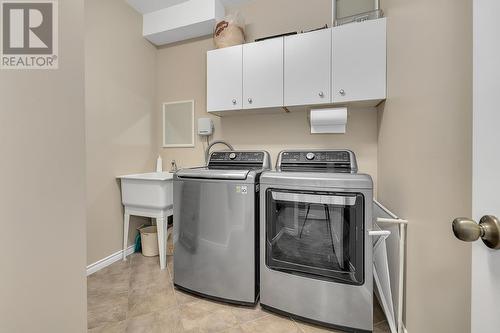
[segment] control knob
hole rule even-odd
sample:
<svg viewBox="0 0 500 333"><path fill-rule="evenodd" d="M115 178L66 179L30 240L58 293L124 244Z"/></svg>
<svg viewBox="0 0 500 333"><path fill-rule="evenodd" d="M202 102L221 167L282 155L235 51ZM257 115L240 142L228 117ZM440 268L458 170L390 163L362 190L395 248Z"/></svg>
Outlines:
<svg viewBox="0 0 500 333"><path fill-rule="evenodd" d="M315 158L315 154L311 152L310 152L306 154L306 159L309 160L313 160Z"/></svg>
<svg viewBox="0 0 500 333"><path fill-rule="evenodd" d="M229 156L230 159L233 160L236 158L236 153L230 153Z"/></svg>

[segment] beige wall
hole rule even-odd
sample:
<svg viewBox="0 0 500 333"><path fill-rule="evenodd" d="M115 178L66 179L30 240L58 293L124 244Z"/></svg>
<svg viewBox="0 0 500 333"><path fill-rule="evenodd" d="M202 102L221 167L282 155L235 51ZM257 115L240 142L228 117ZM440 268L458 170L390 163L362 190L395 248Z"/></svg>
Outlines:
<svg viewBox="0 0 500 333"><path fill-rule="evenodd" d="M289 113L240 115L220 118L212 115L215 122L215 139L223 139L234 145L236 149L266 149L271 153L274 162L279 151L286 148L320 147L339 148L350 148L357 153L361 171L369 173L376 179L377 171L377 114L374 109L349 110L348 130L346 135L325 134L321 135L311 135L306 110ZM158 94L157 109L159 113L162 102L169 102L178 100L195 99L195 118L210 116L206 110L206 52L214 48L212 38L206 37L160 48L158 52ZM270 1L256 0L244 5L230 8L229 12L239 11L245 17L247 42L257 38L285 32L316 28L331 22L331 2L327 0L301 1L279 0ZM194 166L203 164L205 143L203 138L196 136L196 148L161 149L166 166L174 158L180 167ZM217 146L213 149L224 149L224 146ZM161 140L161 134L157 141L159 147ZM161 122L157 130L161 133Z"/></svg>
<svg viewBox="0 0 500 333"><path fill-rule="evenodd" d="M59 0L59 49L60 61L58 70L0 70L0 199L0 245L0 332L18 332L22 333L43 332L65 333L70 332L86 332L85 235L85 170L84 125L84 24L82 0Z"/></svg>
<svg viewBox="0 0 500 333"><path fill-rule="evenodd" d="M158 144L156 138L156 116L159 112L154 104L156 91L156 48L142 37L142 17L122 0L85 0L86 30L85 34L86 88L86 137L87 159L88 250L87 263L92 263L121 249L122 245L123 220L119 182L114 178L119 175L154 170ZM136 234L132 231L145 220L132 218L130 228L130 242Z"/></svg>
<svg viewBox="0 0 500 333"><path fill-rule="evenodd" d="M450 224L453 218L459 216L471 216L471 196L472 50L472 1L445 0L441 1L416 1L384 0L382 4L388 18L388 98L384 107L380 108L378 195L380 201L393 209L396 213L410 221L408 229L406 300L406 324L410 333L431 332L453 333L470 332L470 246L456 240L452 234Z"/></svg>

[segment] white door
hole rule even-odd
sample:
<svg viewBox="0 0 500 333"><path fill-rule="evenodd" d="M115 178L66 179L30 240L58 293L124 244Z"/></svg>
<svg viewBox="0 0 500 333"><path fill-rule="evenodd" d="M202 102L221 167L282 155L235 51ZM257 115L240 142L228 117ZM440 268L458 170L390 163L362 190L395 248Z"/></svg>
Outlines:
<svg viewBox="0 0 500 333"><path fill-rule="evenodd" d="M497 16L500 11L500 0L474 0L473 17L474 63L473 86L473 201L472 205L474 221L479 221L484 215L492 215L500 218L500 196L498 192L500 188L499 168L500 164L500 110L497 99L500 88L500 46L498 35L500 28L500 21ZM472 246L472 278L471 333L495 333L500 332L500 250L489 249L482 241L475 241ZM479 236L464 232L461 236L470 236L470 241Z"/></svg>
<svg viewBox="0 0 500 333"><path fill-rule="evenodd" d="M332 61L333 65L332 78L333 85L332 89L333 103L339 103L357 101L382 100L386 98L386 18L376 19L358 23L351 23L333 28L332 39L333 37L332 56Z"/></svg>
<svg viewBox="0 0 500 333"><path fill-rule="evenodd" d="M263 41L243 45L243 105L244 109L262 108L283 106L283 38L276 38Z"/></svg>
<svg viewBox="0 0 500 333"><path fill-rule="evenodd" d="M207 111L232 110L242 109L242 45L219 49L207 52Z"/></svg>
<svg viewBox="0 0 500 333"><path fill-rule="evenodd" d="M473 139L473 216L477 219L487 214L495 215L500 218L500 197L498 193L500 186L499 168L500 164L500 110L497 98L500 91L500 45L499 41L500 21L497 16L500 11L500 0L474 0L474 79ZM473 244L472 263L472 333L479 333L500 332L500 250L491 250L479 241Z"/></svg>
<svg viewBox="0 0 500 333"><path fill-rule="evenodd" d="M307 105L329 103L331 102L331 46L332 40L330 28L317 31L284 37L284 104L288 106L299 105Z"/></svg>

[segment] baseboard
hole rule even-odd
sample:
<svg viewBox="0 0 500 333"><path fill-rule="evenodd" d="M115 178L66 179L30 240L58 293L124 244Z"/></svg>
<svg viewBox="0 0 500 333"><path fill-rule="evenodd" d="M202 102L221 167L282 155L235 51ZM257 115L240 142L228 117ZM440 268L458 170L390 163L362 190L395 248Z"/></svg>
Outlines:
<svg viewBox="0 0 500 333"><path fill-rule="evenodd" d="M120 250L113 254L87 266L87 276L88 276L114 263L122 259L123 251L124 250ZM125 250L127 256L133 253L135 249L135 245L131 245Z"/></svg>

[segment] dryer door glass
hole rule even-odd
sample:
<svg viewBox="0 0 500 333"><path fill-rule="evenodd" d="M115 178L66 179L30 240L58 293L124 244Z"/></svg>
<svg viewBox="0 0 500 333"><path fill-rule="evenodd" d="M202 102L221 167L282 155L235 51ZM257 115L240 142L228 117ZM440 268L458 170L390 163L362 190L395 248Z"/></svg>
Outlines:
<svg viewBox="0 0 500 333"><path fill-rule="evenodd" d="M364 283L363 261L364 243L364 196L359 193L339 193L268 189L266 193L266 264L269 268L294 274L305 275L312 278L332 280L350 284L360 285Z"/></svg>

